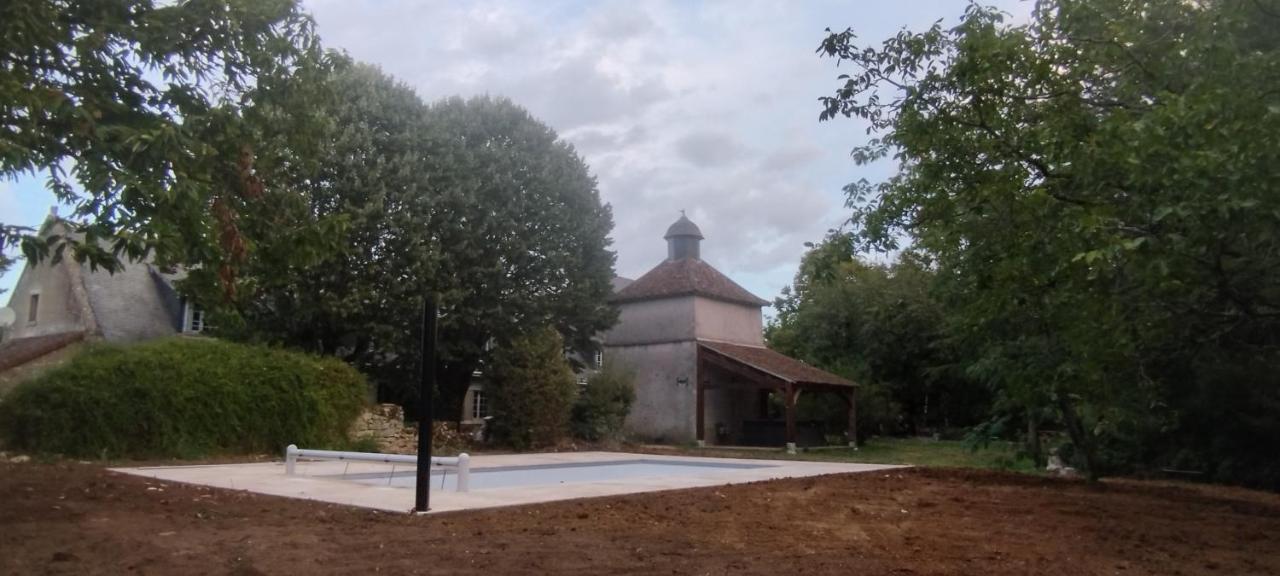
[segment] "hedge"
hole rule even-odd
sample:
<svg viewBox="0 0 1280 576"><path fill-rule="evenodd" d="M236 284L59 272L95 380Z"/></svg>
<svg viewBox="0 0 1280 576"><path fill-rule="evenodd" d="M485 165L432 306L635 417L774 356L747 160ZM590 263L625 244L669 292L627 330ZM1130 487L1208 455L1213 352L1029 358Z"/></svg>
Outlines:
<svg viewBox="0 0 1280 576"><path fill-rule="evenodd" d="M611 441L619 441L623 439L625 422L635 398L634 385L635 371L611 361L601 369L590 376L587 385L578 396L572 409L571 426L576 437L592 442Z"/></svg>
<svg viewBox="0 0 1280 576"><path fill-rule="evenodd" d="M0 439L9 449L83 457L114 458L192 458L218 454L277 452L292 442L302 446L336 446L345 443L347 431L365 403L366 384L362 374L340 361L276 349L207 339L175 338L128 346L96 344L64 365L19 385L0 404Z"/></svg>
<svg viewBox="0 0 1280 576"><path fill-rule="evenodd" d="M491 418L487 430L493 440L519 450L554 446L567 436L570 415L576 391L576 383L572 369L564 357L563 339L555 329L547 327L534 330L498 347L486 372L489 377L486 387L491 399Z"/></svg>

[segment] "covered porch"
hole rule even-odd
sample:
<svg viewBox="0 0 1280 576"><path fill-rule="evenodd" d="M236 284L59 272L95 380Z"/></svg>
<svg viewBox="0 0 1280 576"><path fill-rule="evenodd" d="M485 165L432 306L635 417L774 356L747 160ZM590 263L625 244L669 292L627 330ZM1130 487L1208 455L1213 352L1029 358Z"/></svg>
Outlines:
<svg viewBox="0 0 1280 576"><path fill-rule="evenodd" d="M797 420L797 403L802 393L831 393L841 399L847 408L846 442L856 447L856 383L764 347L699 340L697 349L696 436L699 444L784 445L792 452L799 445L825 444L824 430ZM771 395L781 400L781 419L771 414Z"/></svg>

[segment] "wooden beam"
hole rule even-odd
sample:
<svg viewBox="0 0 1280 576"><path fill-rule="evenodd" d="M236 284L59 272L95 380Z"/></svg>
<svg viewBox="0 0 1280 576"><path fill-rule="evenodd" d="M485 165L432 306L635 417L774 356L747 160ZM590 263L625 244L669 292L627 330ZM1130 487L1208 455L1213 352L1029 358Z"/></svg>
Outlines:
<svg viewBox="0 0 1280 576"><path fill-rule="evenodd" d="M759 383L756 387L767 388L774 388L791 383L724 356L714 351L699 347L699 356L700 362L742 377L752 382Z"/></svg>
<svg viewBox="0 0 1280 576"><path fill-rule="evenodd" d="M796 382L797 389L816 392L830 392L843 395L855 387L830 384L826 384L803 382Z"/></svg>
<svg viewBox="0 0 1280 576"><path fill-rule="evenodd" d="M696 389L696 439L701 447L705 442L705 418L704 414L705 408L705 386L700 379Z"/></svg>
<svg viewBox="0 0 1280 576"><path fill-rule="evenodd" d="M857 421L856 392L853 388L848 391L848 440L851 447L857 448Z"/></svg>
<svg viewBox="0 0 1280 576"><path fill-rule="evenodd" d="M710 376L703 371L703 358L705 354L701 346L695 346L695 365L694 370L695 392L695 409L696 413L695 422L695 436L698 446L701 447L705 445L705 422L704 418L705 402L705 391Z"/></svg>
<svg viewBox="0 0 1280 576"><path fill-rule="evenodd" d="M796 439L796 423L795 419L796 405L796 392L791 384L788 384L784 390L784 397L786 409L786 441L789 446L794 446Z"/></svg>

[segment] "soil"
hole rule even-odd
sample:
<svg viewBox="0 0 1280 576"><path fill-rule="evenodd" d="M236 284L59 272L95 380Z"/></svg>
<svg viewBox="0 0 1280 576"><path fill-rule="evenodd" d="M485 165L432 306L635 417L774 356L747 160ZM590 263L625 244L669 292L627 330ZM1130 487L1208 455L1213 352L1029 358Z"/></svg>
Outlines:
<svg viewBox="0 0 1280 576"><path fill-rule="evenodd" d="M591 574L1125 574L1280 574L1280 495L1220 487L1127 481L1090 486L1081 482L984 471L921 469L788 480L426 516L381 513L333 505L170 483L114 474L96 465L69 463L0 464L0 573L11 574L344 574L348 573L513 574L562 573Z"/></svg>

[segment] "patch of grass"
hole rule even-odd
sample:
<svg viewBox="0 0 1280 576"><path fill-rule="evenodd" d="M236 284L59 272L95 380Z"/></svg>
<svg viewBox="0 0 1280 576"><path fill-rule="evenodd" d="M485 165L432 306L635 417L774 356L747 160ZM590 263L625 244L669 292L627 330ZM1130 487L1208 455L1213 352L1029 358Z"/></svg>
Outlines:
<svg viewBox="0 0 1280 576"><path fill-rule="evenodd" d="M851 448L826 449L807 452L802 455L810 459L885 464L908 464L918 466L980 468L1032 471L1035 465L1028 459L1019 457L1017 445L1010 443L992 443L988 447L975 450L963 441L951 440L936 440L924 438L875 438L855 451Z"/></svg>
<svg viewBox="0 0 1280 576"><path fill-rule="evenodd" d="M1018 445L1011 443L991 443L988 447L974 450L965 442L956 440L936 440L925 438L874 438L856 450L845 447L832 447L809 450L790 455L777 451L739 450L715 448L689 450L690 454L712 456L729 456L747 458L762 458L878 464L896 464L931 467L946 467L998 469L1026 472L1035 472L1035 467L1031 460L1019 455Z"/></svg>

